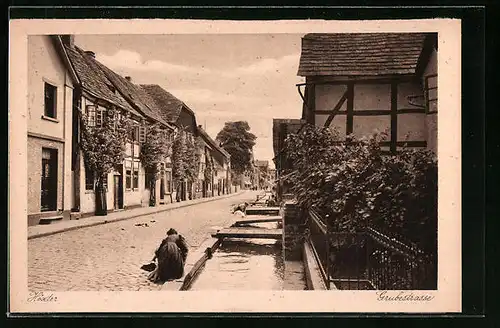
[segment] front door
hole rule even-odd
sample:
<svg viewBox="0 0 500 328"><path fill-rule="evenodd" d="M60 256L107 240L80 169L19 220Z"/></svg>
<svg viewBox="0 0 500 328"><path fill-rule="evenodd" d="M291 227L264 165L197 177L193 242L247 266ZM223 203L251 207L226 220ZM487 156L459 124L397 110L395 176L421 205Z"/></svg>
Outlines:
<svg viewBox="0 0 500 328"><path fill-rule="evenodd" d="M123 176L121 175L114 175L114 208L115 210L122 209L123 207Z"/></svg>
<svg viewBox="0 0 500 328"><path fill-rule="evenodd" d="M162 166L162 168L160 178L160 200L162 201L164 200L165 190L165 172L163 168ZM163 164L162 165L163 167Z"/></svg>
<svg viewBox="0 0 500 328"><path fill-rule="evenodd" d="M42 148L42 161L41 184L41 211L55 211L57 208L57 150L55 149Z"/></svg>

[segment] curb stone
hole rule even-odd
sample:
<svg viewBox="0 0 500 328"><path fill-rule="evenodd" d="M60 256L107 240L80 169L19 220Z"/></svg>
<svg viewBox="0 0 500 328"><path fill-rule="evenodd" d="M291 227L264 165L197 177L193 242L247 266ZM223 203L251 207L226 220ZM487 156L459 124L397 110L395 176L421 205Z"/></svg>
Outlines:
<svg viewBox="0 0 500 328"><path fill-rule="evenodd" d="M79 229L89 227L111 223L127 220L143 216L156 214L166 212L177 209L191 206L206 203L213 201L224 199L236 196L243 194L246 191L240 191L238 192L218 197L214 197L206 198L201 201L197 202L183 203L179 203L183 205L167 208L154 210L150 212L146 213L134 214L127 216L111 219L105 219L106 217L100 220L91 222L84 222L79 225L67 227L64 227L58 230L36 233L29 235L28 231L28 240L44 237L60 233ZM84 221L85 219L81 220Z"/></svg>

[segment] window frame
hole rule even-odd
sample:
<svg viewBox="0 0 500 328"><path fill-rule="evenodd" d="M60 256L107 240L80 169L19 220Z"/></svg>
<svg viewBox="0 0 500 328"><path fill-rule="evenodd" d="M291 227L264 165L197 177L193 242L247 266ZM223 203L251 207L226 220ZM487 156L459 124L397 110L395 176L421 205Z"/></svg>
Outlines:
<svg viewBox="0 0 500 328"><path fill-rule="evenodd" d="M140 169L139 162L134 161L133 163L132 172L132 190L134 191L139 190L139 179Z"/></svg>
<svg viewBox="0 0 500 328"><path fill-rule="evenodd" d="M44 80L44 112L43 116L49 118L53 119L57 119L57 99L58 87L54 83ZM52 108L52 113L48 113L47 110L48 105L47 102L47 92L48 86L53 91Z"/></svg>
<svg viewBox="0 0 500 328"><path fill-rule="evenodd" d="M436 109L434 110L430 110L430 103L432 102L436 102L437 104L438 98L438 93L437 95L438 85L437 86L438 75L436 74L432 74L424 77L424 89L425 105L425 109L427 114L437 113L438 109L436 103ZM429 80L432 80L430 79L435 79L435 87L429 87ZM436 92L435 98L429 99L430 97L429 92L435 90L435 94Z"/></svg>
<svg viewBox="0 0 500 328"><path fill-rule="evenodd" d="M85 191L87 192L91 192L95 191L95 175L94 171L90 170L86 165L85 168ZM91 184L90 183L90 179L92 181ZM91 185L91 186L89 189L90 184Z"/></svg>
<svg viewBox="0 0 500 328"><path fill-rule="evenodd" d="M87 119L85 123L86 123L87 127L96 127L97 121L97 116L98 106L93 104L87 104L85 107L85 111L86 117Z"/></svg>
<svg viewBox="0 0 500 328"><path fill-rule="evenodd" d="M141 144L145 142L147 137L146 128L147 127L143 124L142 123L139 127L138 139L139 144Z"/></svg>

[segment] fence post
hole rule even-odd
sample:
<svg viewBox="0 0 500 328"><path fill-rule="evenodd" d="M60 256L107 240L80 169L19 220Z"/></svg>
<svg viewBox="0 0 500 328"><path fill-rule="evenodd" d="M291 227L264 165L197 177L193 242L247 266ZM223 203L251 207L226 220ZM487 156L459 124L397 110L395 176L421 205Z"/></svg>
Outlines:
<svg viewBox="0 0 500 328"><path fill-rule="evenodd" d="M325 219L326 229L325 239L326 239L325 243L326 249L325 253L326 255L326 262L325 260L326 266L325 270L326 278L326 282L325 282L327 290L329 290L331 286L330 279L330 264L331 266L330 259L330 229L329 218L328 215Z"/></svg>

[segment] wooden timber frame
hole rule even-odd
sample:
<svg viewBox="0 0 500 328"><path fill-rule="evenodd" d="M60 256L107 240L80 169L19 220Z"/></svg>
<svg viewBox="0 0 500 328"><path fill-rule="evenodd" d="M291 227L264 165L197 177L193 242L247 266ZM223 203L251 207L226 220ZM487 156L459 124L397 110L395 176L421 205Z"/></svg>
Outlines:
<svg viewBox="0 0 500 328"><path fill-rule="evenodd" d="M316 126L316 115L329 115L323 127L329 127L336 115L346 115L346 143L350 143L350 136L353 132L354 120L354 116L381 116L386 115L390 116L390 141L383 141L380 146L389 146L389 154L398 154L398 148L403 146L424 148L428 145L426 140L397 141L398 128L398 116L401 114L430 114L426 108L428 106L417 106L406 108L398 108L398 84L417 81L416 75L398 75L400 76L380 77L369 77L334 79L330 77L320 81L317 77L307 77L305 83L296 84L299 94L304 102L303 115L307 122ZM364 84L386 84L390 85L390 109L378 109L356 110L354 107L354 86ZM336 104L331 110L316 110L315 106L316 100L316 85L342 85L346 87L346 90ZM346 101L346 110L340 110ZM301 87L306 87L303 93Z"/></svg>

